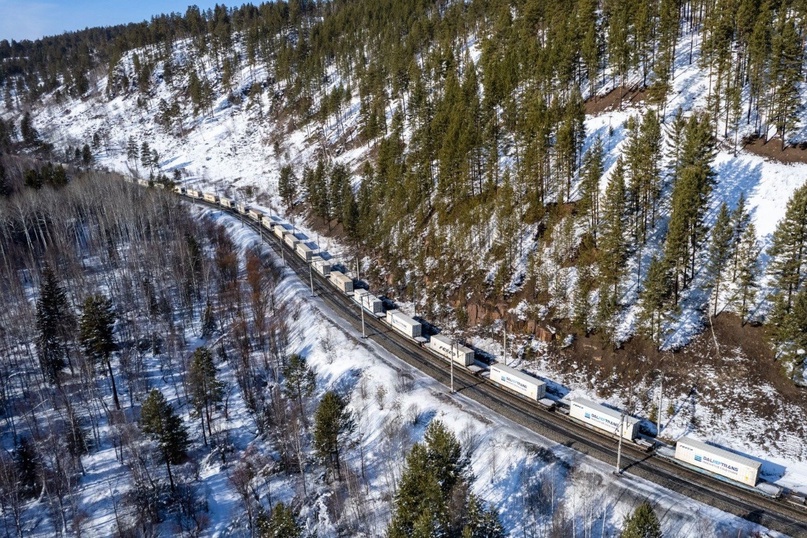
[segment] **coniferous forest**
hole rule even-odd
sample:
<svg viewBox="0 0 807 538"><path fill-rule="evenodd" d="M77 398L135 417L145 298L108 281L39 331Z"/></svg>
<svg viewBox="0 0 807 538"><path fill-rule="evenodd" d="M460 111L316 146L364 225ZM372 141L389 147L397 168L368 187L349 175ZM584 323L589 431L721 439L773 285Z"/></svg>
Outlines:
<svg viewBox="0 0 807 538"><path fill-rule="evenodd" d="M555 480L597 481L546 452L524 456L550 476L537 483L522 476L524 528L486 496L479 473L478 433L458 432L426 410L404 406L411 379L385 383L359 372L336 384L333 370L349 346L336 328L305 332L296 325L312 313L292 298L281 265L229 221L179 202L167 191L123 183L113 171L161 185L193 185L271 208L337 245L371 287L467 342L605 398L615 398L637 415L678 420L682 431L733 428L726 401L753 410L754 418L782 420L764 426L778 457L800 460L807 454L801 422L807 341L807 184L799 174L807 159L806 109L807 3L796 0L628 0L294 1L159 14L141 23L89 29L28 41L0 41L0 191L2 279L0 394L6 455L0 455L0 506L7 535L54 532L93 535L93 514L86 508L87 463L108 448L125 472L114 500L115 533L121 535L204 534L217 517L204 475L216 461L242 513L229 529L244 536L355 535L495 537L511 530L565 537L578 519L594 529L595 505L571 506L554 487ZM661 532L652 506L635 502L633 516L596 532ZM211 138L221 147L203 160L181 150ZM218 156L246 164L230 177L216 173ZM760 202L763 184L781 193L775 213ZM658 404L662 382L670 388L669 406ZM248 442L236 432L247 424L255 438ZM497 348L502 332L510 333L510 348Z"/></svg>

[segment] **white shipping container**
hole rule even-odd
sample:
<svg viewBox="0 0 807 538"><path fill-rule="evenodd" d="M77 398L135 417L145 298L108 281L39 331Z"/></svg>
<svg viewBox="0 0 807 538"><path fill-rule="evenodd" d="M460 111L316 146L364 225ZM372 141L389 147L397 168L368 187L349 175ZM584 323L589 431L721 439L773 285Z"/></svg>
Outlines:
<svg viewBox="0 0 807 538"><path fill-rule="evenodd" d="M148 187L149 185L149 181L144 179L139 179L137 183L141 186Z"/></svg>
<svg viewBox="0 0 807 538"><path fill-rule="evenodd" d="M583 398L570 399L570 416L612 434L616 434L619 430L620 422L622 416L620 412ZM632 440L638 436L639 420L631 416L625 415L622 431L622 436L628 440Z"/></svg>
<svg viewBox="0 0 807 538"><path fill-rule="evenodd" d="M397 310L390 310L386 312L386 320L392 327L410 338L415 338L421 336L422 326L419 322Z"/></svg>
<svg viewBox="0 0 807 538"><path fill-rule="evenodd" d="M312 259L312 265L315 271L316 271L323 276L328 276L331 271L330 270L331 267L330 262L327 261L318 256L314 256Z"/></svg>
<svg viewBox="0 0 807 538"><path fill-rule="evenodd" d="M375 314L383 313L383 305L382 301L364 289L354 290L353 300L359 304L370 313Z"/></svg>
<svg viewBox="0 0 807 538"><path fill-rule="evenodd" d="M304 243L300 242L295 246L295 250L296 254L307 262L309 262L313 259L314 251Z"/></svg>
<svg viewBox="0 0 807 538"><path fill-rule="evenodd" d="M224 207L228 208L233 209L236 207L234 200L228 198L222 197L220 199L220 204Z"/></svg>
<svg viewBox="0 0 807 538"><path fill-rule="evenodd" d="M294 249L299 242L299 240L294 233L285 233L283 237L284 243L291 248Z"/></svg>
<svg viewBox="0 0 807 538"><path fill-rule="evenodd" d="M350 293L354 291L352 278L339 271L331 271L330 274L331 281L338 289L344 293Z"/></svg>
<svg viewBox="0 0 807 538"><path fill-rule="evenodd" d="M217 197L215 194L207 193L203 193L203 199L206 201L213 203L217 203L218 201Z"/></svg>
<svg viewBox="0 0 807 538"><path fill-rule="evenodd" d="M534 377L514 369L502 364L497 363L490 366L490 379L495 382L519 393L531 399L536 401L544 397L546 384Z"/></svg>
<svg viewBox="0 0 807 538"><path fill-rule="evenodd" d="M262 213L257 210L253 209L249 209L247 212L250 217L254 220L256 221L260 221L262 217Z"/></svg>
<svg viewBox="0 0 807 538"><path fill-rule="evenodd" d="M178 194L185 194L185 188L180 186L175 186L173 189L174 192Z"/></svg>
<svg viewBox="0 0 807 538"><path fill-rule="evenodd" d="M695 466L753 487L756 486L761 463L751 459L688 437L683 437L676 442L675 458Z"/></svg>
<svg viewBox="0 0 807 538"><path fill-rule="evenodd" d="M465 366L470 366L474 361L474 351L464 346L460 345L451 339L440 335L433 335L427 345L430 349L448 359Z"/></svg>
<svg viewBox="0 0 807 538"><path fill-rule="evenodd" d="M290 233L291 229L290 225L283 223L281 224L277 224L273 226L273 232L279 239L283 239L283 237L286 233Z"/></svg>
<svg viewBox="0 0 807 538"><path fill-rule="evenodd" d="M186 192L189 197L195 198L199 198L201 196L200 195L199 191L192 189L187 189Z"/></svg>
<svg viewBox="0 0 807 538"><path fill-rule="evenodd" d="M240 203L236 203L236 208L239 213L243 215L246 215L249 210L249 207L244 204Z"/></svg>

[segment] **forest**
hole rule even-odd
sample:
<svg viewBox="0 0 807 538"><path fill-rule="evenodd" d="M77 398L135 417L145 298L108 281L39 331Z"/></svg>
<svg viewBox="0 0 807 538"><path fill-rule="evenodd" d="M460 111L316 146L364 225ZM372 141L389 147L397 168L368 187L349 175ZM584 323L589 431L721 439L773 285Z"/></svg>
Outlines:
<svg viewBox="0 0 807 538"><path fill-rule="evenodd" d="M337 140L321 140L319 162L284 167L277 188L289 211L302 206L331 230L337 225L348 242L384 261L393 296L412 299L417 281L430 280L428 315L463 322L469 315L458 294L460 286L480 291L487 301L501 301L531 287L531 302L559 303L547 318L566 321L567 330L597 335L606 343L621 344L614 327L634 300L627 297L626 259L651 257L638 267L640 318L635 331L663 348L682 296L712 296L703 302L703 319L730 310L745 322L770 322L772 342L786 372L796 379L806 332L799 314L804 308L804 192L795 195L771 245L758 245L744 200L707 219L713 200L715 153L720 147L738 149L740 131L787 146L798 131L804 61L805 9L803 2L743 0L576 1L570 6L543 1L388 2L276 2L154 16L149 22L65 34L31 42L0 42L0 77L6 110L23 110L50 91L58 100L87 93L106 75L105 97L134 93L145 107L157 83L176 88L174 102L160 99L154 121L181 137L189 116L211 114L213 102L221 96L246 106L270 96L270 116L321 134L333 125ZM627 121L628 143L613 173L604 174L603 140L585 147L585 105L604 88L643 91L648 111ZM708 76L707 106L693 114L666 109L675 69L693 62L694 41L700 45L696 60ZM0 127L0 141L36 147L29 120L18 129L9 116ZM361 167L349 170L333 157L356 144L369 144L373 156ZM574 266L572 299L559 298L550 274L553 266ZM153 171L153 154L130 139L126 159ZM236 72L261 68L268 76L247 86L234 86ZM453 275L453 267L481 254L482 264L466 275ZM358 97L359 122L341 126L344 111ZM175 48L188 42L192 61L176 62ZM758 263L764 253L772 263Z"/></svg>

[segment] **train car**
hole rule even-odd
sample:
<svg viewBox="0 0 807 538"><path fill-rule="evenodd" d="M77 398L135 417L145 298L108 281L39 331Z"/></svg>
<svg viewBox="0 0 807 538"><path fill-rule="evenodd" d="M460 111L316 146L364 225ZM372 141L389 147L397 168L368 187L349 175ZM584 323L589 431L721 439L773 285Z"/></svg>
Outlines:
<svg viewBox="0 0 807 538"><path fill-rule="evenodd" d="M683 437L676 442L675 458L686 463L753 487L757 484L761 463L751 459L705 443L689 437Z"/></svg>
<svg viewBox="0 0 807 538"><path fill-rule="evenodd" d="M242 203L236 203L236 209L239 213L243 215L247 215L247 214L250 209L248 206Z"/></svg>
<svg viewBox="0 0 807 538"><path fill-rule="evenodd" d="M422 325L412 318L397 310L388 310L386 313L386 322L392 327L406 336L414 339L420 337L422 332Z"/></svg>
<svg viewBox="0 0 807 538"><path fill-rule="evenodd" d="M570 416L585 423L612 434L618 434L620 427L620 423L623 418L621 437L629 440L633 440L638 436L639 420L633 417L623 414L619 411L604 406L583 398L576 398L569 401L570 409Z"/></svg>
<svg viewBox="0 0 807 538"><path fill-rule="evenodd" d="M173 191L177 194L184 195L186 194L186 190L184 187L177 185L175 187L174 185Z"/></svg>
<svg viewBox="0 0 807 538"><path fill-rule="evenodd" d="M370 313L374 315L383 314L384 310L382 301L377 297L373 295L364 289L354 290L353 300Z"/></svg>
<svg viewBox="0 0 807 538"><path fill-rule="evenodd" d="M295 253L301 258L307 262L311 262L316 251L303 242L298 242L295 247Z"/></svg>
<svg viewBox="0 0 807 538"><path fill-rule="evenodd" d="M490 379L494 382L500 385L515 391L535 401L544 398L546 391L546 384L538 379L525 373L500 363L495 363L490 366Z"/></svg>
<svg viewBox="0 0 807 538"><path fill-rule="evenodd" d="M234 200L224 197L220 197L219 202L221 206L230 209L236 209L236 204Z"/></svg>
<svg viewBox="0 0 807 538"><path fill-rule="evenodd" d="M338 289L344 293L351 293L354 291L353 282L352 278L339 271L333 270L329 274L331 283Z"/></svg>
<svg viewBox="0 0 807 538"><path fill-rule="evenodd" d="M474 359L475 355L474 351L449 338L439 335L432 335L426 346L436 353L463 366L469 366L474 363Z"/></svg>
<svg viewBox="0 0 807 538"><path fill-rule="evenodd" d="M290 249L295 249L300 240L297 235L297 234L289 232L285 232L283 236L283 241Z"/></svg>
<svg viewBox="0 0 807 538"><path fill-rule="evenodd" d="M328 277L331 271L331 265L329 261L323 259L319 256L314 256L311 261L313 269L317 272L324 277Z"/></svg>
<svg viewBox="0 0 807 538"><path fill-rule="evenodd" d="M200 192L194 189L187 189L185 194L189 197L198 199L199 197L200 199Z"/></svg>
<svg viewBox="0 0 807 538"><path fill-rule="evenodd" d="M156 188L161 189L165 189L165 184L161 182L155 182L154 185Z"/></svg>
<svg viewBox="0 0 807 538"><path fill-rule="evenodd" d="M275 236L282 240L286 233L291 233L292 227L285 223L274 223L272 230Z"/></svg>
<svg viewBox="0 0 807 538"><path fill-rule="evenodd" d="M263 214L259 211L255 209L248 209L247 211L247 215L251 218L257 222L261 222Z"/></svg>
<svg viewBox="0 0 807 538"><path fill-rule="evenodd" d="M214 194L210 193L202 193L202 198L206 201L211 203L216 204L219 202L218 196Z"/></svg>
<svg viewBox="0 0 807 538"><path fill-rule="evenodd" d="M137 182L137 184L144 187L148 187L149 185L149 181L144 179L138 179Z"/></svg>

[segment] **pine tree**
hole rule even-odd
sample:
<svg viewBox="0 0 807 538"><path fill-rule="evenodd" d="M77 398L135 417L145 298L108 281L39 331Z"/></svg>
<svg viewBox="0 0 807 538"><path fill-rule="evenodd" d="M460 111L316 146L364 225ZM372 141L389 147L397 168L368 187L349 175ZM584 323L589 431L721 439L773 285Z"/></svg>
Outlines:
<svg viewBox="0 0 807 538"><path fill-rule="evenodd" d="M263 538L300 538L302 535L302 529L296 521L294 514L290 507L282 502L278 502L274 507L269 518L264 517L260 518L258 524L259 532L259 536Z"/></svg>
<svg viewBox="0 0 807 538"><path fill-rule="evenodd" d="M627 245L625 237L624 222L626 205L623 161L620 156L617 160L614 171L610 176L602 206L601 233L599 243L599 276L600 286L598 316L597 325L605 331L607 340L612 338L611 322L617 310L619 294L618 286L624 272L624 262L627 255Z"/></svg>
<svg viewBox="0 0 807 538"><path fill-rule="evenodd" d="M137 165L139 155L139 151L137 143L134 137L130 135L127 142L126 152L127 156L127 161L133 162Z"/></svg>
<svg viewBox="0 0 807 538"><path fill-rule="evenodd" d="M401 538L413 536L468 536L482 538L499 538L505 535L497 513L494 509L486 509L476 497L470 493L471 477L468 471L469 462L455 436L439 421L433 421L426 429L423 442L415 444L406 459L406 466L396 493L393 517L387 532L388 538Z"/></svg>
<svg viewBox="0 0 807 538"><path fill-rule="evenodd" d="M638 506L630 517L626 518L625 525L619 538L661 538L662 536L660 523L652 507L647 501Z"/></svg>
<svg viewBox="0 0 807 538"><path fill-rule="evenodd" d="M654 257L650 263L639 302L640 307L639 322L652 341L659 345L662 341L662 325L672 292L670 270L665 260Z"/></svg>
<svg viewBox="0 0 807 538"><path fill-rule="evenodd" d="M111 353L117 349L114 339L113 332L116 315L113 310L111 301L102 295L94 295L87 298L84 303L82 316L80 320L79 337L82 348L87 356L94 362L100 362L105 365L110 379L114 403L117 409L120 410L120 405L117 393L115 379L110 360Z"/></svg>
<svg viewBox="0 0 807 538"><path fill-rule="evenodd" d="M89 144L85 144L82 149L82 162L85 166L89 166L92 161L92 155Z"/></svg>
<svg viewBox="0 0 807 538"><path fill-rule="evenodd" d="M731 217L726 203L724 202L721 206L715 223L711 232L711 241L709 247L707 266L708 279L713 289L714 302L712 312L712 316L717 316L717 310L720 291L720 286L724 277L724 272L733 253L732 250L733 245L732 241L734 232L731 221Z"/></svg>
<svg viewBox="0 0 807 538"><path fill-rule="evenodd" d="M166 464L171 488L174 489L174 482L170 466L182 463L187 458L187 449L190 443L187 432L181 418L176 415L172 407L159 390L155 388L149 394L143 403L141 410L141 427L143 432L151 436L157 443L162 459Z"/></svg>
<svg viewBox="0 0 807 538"><path fill-rule="evenodd" d="M792 298L799 290L803 283L805 270L807 269L807 183L796 190L788 202L784 218L780 220L773 235L772 243L768 251L771 261L769 265L769 271L772 275L779 294L785 293L784 307L789 310L792 302Z"/></svg>
<svg viewBox="0 0 807 538"><path fill-rule="evenodd" d="M600 218L599 196L600 188L600 181L603 174L603 147L601 139L598 137L590 149L585 155L583 161L581 177L581 198L578 206L580 211L587 216L586 222L589 233L596 244Z"/></svg>
<svg viewBox="0 0 807 538"><path fill-rule="evenodd" d="M26 498L32 498L39 493L40 485L40 471L41 463L33 443L28 437L22 436L17 441L13 456L18 478L18 483L22 497Z"/></svg>
<svg viewBox="0 0 807 538"><path fill-rule="evenodd" d="M144 169L151 168L152 159L151 156L151 151L149 145L147 141L143 141L141 145L140 152L140 160L142 165Z"/></svg>
<svg viewBox="0 0 807 538"><path fill-rule="evenodd" d="M344 442L344 436L348 435L355 429L355 423L352 415L343 399L335 391L329 391L324 394L315 414L314 421L313 444L318 456L337 472L337 476L341 479L340 449Z"/></svg>
<svg viewBox="0 0 807 538"><path fill-rule="evenodd" d="M760 250L754 225L751 221L745 227L736 249L736 276L735 281L737 288L737 292L731 303L741 318L741 325L745 324L749 314L750 306L756 300L756 290L759 273L759 263L758 258Z"/></svg>
<svg viewBox="0 0 807 538"><path fill-rule="evenodd" d="M68 304L66 294L59 284L55 274L47 265L43 270L40 291L40 298L37 302L36 320L37 332L37 349L41 368L46 380L51 383L59 383L59 375L62 369L67 365L68 351L68 343L76 325L75 318Z"/></svg>
<svg viewBox="0 0 807 538"><path fill-rule="evenodd" d="M772 108L773 121L781 140L781 146L784 151L787 135L799 122L802 105L800 96L799 85L803 78L802 72L803 60L803 42L796 27L795 21L786 14L788 10L783 8L780 12L780 17L777 26L777 31L773 33L771 63L772 84L774 88Z"/></svg>
<svg viewBox="0 0 807 538"><path fill-rule="evenodd" d="M212 353L205 347L199 347L194 352L188 372L189 397L193 406L200 418L202 423L203 442L207 446L207 436L205 432L205 424L207 428L207 434L213 436L212 430L211 409L223 400L224 388L222 383L216 377L217 369L214 363Z"/></svg>
<svg viewBox="0 0 807 538"><path fill-rule="evenodd" d="M738 268L738 255L739 251L737 247L739 245L747 227L751 222L751 216L746 206L746 202L745 193L743 192L738 200L737 205L732 212L731 218L733 229L733 234L732 241L735 247L733 250L734 254L732 276L732 281L736 280Z"/></svg>
<svg viewBox="0 0 807 538"><path fill-rule="evenodd" d="M287 164L281 167L278 183L278 193L285 206L290 209L294 206L297 194L297 180L291 166Z"/></svg>
<svg viewBox="0 0 807 538"><path fill-rule="evenodd" d="M307 364L306 358L296 353L290 355L283 368L283 378L284 376L283 391L287 397L295 402L303 419L303 423L307 425L307 418L304 410L303 399L311 396L316 388L316 374Z"/></svg>

